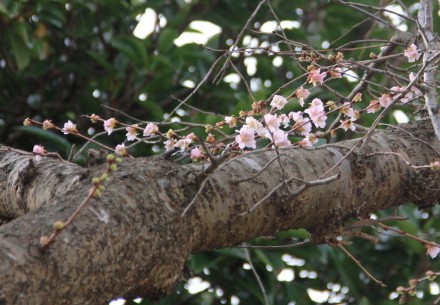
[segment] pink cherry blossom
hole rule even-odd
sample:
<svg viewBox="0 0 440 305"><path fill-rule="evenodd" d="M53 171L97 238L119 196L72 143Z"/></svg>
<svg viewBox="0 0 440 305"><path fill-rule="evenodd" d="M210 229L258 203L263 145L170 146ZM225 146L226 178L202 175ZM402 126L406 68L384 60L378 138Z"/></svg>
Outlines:
<svg viewBox="0 0 440 305"><path fill-rule="evenodd" d="M254 136L254 131L253 129L246 126L243 126L240 130L238 135L236 136L235 140L238 144L241 149L245 147L247 147L255 149L256 147L256 142Z"/></svg>
<svg viewBox="0 0 440 305"><path fill-rule="evenodd" d="M305 89L301 86L295 93L296 96L299 100L299 102L302 108L304 105L304 100L310 95L310 91L306 89Z"/></svg>
<svg viewBox="0 0 440 305"><path fill-rule="evenodd" d="M121 143L123 144L118 144L115 148L115 153L118 155L123 156L127 155L127 153L126 149L125 144Z"/></svg>
<svg viewBox="0 0 440 305"><path fill-rule="evenodd" d="M381 107L381 105L378 100L374 99L370 102L370 103L368 107L367 108L366 112L369 113L374 113L378 111Z"/></svg>
<svg viewBox="0 0 440 305"><path fill-rule="evenodd" d="M78 133L77 128L76 130L76 126L77 125L73 124L69 119L68 122L64 124L64 126L62 130L64 134L74 134Z"/></svg>
<svg viewBox="0 0 440 305"><path fill-rule="evenodd" d="M170 139L166 141L165 140L164 144L166 151L170 151L170 150L174 149L174 144L175 146L176 142L177 141Z"/></svg>
<svg viewBox="0 0 440 305"><path fill-rule="evenodd" d="M49 120L45 120L43 123L43 129L47 130L48 129L54 128L56 126Z"/></svg>
<svg viewBox="0 0 440 305"><path fill-rule="evenodd" d="M181 152L185 151L189 146L189 144L191 144L192 140L187 138L183 138L179 140L174 144L174 148L177 148L181 150Z"/></svg>
<svg viewBox="0 0 440 305"><path fill-rule="evenodd" d="M381 106L385 108L386 107L391 104L393 100L389 94L382 94L382 96L378 99Z"/></svg>
<svg viewBox="0 0 440 305"><path fill-rule="evenodd" d="M288 103L287 99L282 96L278 95L274 95L274 96L270 104L270 106L279 110L280 110Z"/></svg>
<svg viewBox="0 0 440 305"><path fill-rule="evenodd" d="M327 73L326 72L320 73L320 69L312 69L309 73L308 77L309 83L312 83L315 87L316 85L316 83L320 83L322 86L324 78L325 77Z"/></svg>
<svg viewBox="0 0 440 305"><path fill-rule="evenodd" d="M266 133L265 137L273 141L274 145L277 147L287 147L291 145L291 143L288 139L288 133L283 131L279 129L275 131L272 134L268 132Z"/></svg>
<svg viewBox="0 0 440 305"><path fill-rule="evenodd" d="M353 123L354 120L352 119L348 119L346 120L340 120L341 124L340 128L344 129L346 131L349 129L353 131L355 131L356 127Z"/></svg>
<svg viewBox="0 0 440 305"><path fill-rule="evenodd" d="M115 119L116 118L111 118L107 120L103 121L105 132L106 130L109 136L113 131L114 127L116 126L117 122Z"/></svg>
<svg viewBox="0 0 440 305"><path fill-rule="evenodd" d="M280 125L281 121L277 116L276 114L274 115L269 113L264 115L264 120L268 129L273 132L273 131L278 130Z"/></svg>
<svg viewBox="0 0 440 305"><path fill-rule="evenodd" d="M324 128L326 124L326 121L327 117L324 110L323 104L321 100L317 98L315 98L312 102L310 107L304 111L306 112L310 117L316 127Z"/></svg>
<svg viewBox="0 0 440 305"><path fill-rule="evenodd" d="M291 112L288 114L291 119L295 121L295 123L293 127L293 130L299 132L304 136L305 136L309 135L312 129L312 125L309 119L308 118L304 119L301 111L297 111L299 112Z"/></svg>
<svg viewBox="0 0 440 305"><path fill-rule="evenodd" d="M330 76L333 78L342 78L342 72L343 74L342 68L335 68L334 70L330 71L329 72Z"/></svg>
<svg viewBox="0 0 440 305"><path fill-rule="evenodd" d="M39 145L34 145L33 149L33 153L37 155L35 157L36 161L40 161L42 158L41 156L46 154L46 151L43 146Z"/></svg>
<svg viewBox="0 0 440 305"><path fill-rule="evenodd" d="M431 256L431 258L433 258L437 257L437 256L440 252L440 247L434 246L435 245L425 244L425 246L427 250L427 254Z"/></svg>
<svg viewBox="0 0 440 305"><path fill-rule="evenodd" d="M266 132L266 130L262 124L263 123L261 123L253 117L247 117L246 120L246 126L252 129L260 136L264 136L264 135Z"/></svg>
<svg viewBox="0 0 440 305"><path fill-rule="evenodd" d="M351 108L351 103L349 102L345 102L341 108L340 111L348 117L353 117L354 115L354 110L355 109Z"/></svg>
<svg viewBox="0 0 440 305"><path fill-rule="evenodd" d="M405 95L400 98L400 101L404 104L408 103L413 97L413 93L412 91L408 91ZM405 87L394 86L389 89L391 90L393 94L398 94L405 91Z"/></svg>
<svg viewBox="0 0 440 305"><path fill-rule="evenodd" d="M195 161L203 157L203 155L201 151L198 147L196 147L192 149L190 153L190 159L194 161Z"/></svg>
<svg viewBox="0 0 440 305"><path fill-rule="evenodd" d="M159 132L158 126L156 124L152 123L148 123L143 132L143 136L150 136L154 135Z"/></svg>
<svg viewBox="0 0 440 305"><path fill-rule="evenodd" d="M404 52L404 56L408 58L408 62L414 62L414 61L419 59L421 55L421 54L418 50L416 45L415 44L411 44Z"/></svg>
<svg viewBox="0 0 440 305"><path fill-rule="evenodd" d="M423 93L415 86L413 86L409 89L417 96L421 95ZM415 77L414 73L411 72L409 75L410 82L412 82L413 81Z"/></svg>
<svg viewBox="0 0 440 305"><path fill-rule="evenodd" d="M90 121L91 119L92 123L95 123L99 121L100 120L102 119L97 115L93 113L90 117Z"/></svg>
<svg viewBox="0 0 440 305"><path fill-rule="evenodd" d="M282 123L284 128L288 128L290 121L290 120L289 116L283 113L282 113L279 118L281 123L281 125Z"/></svg>
<svg viewBox="0 0 440 305"><path fill-rule="evenodd" d="M137 124L133 124L133 125L126 128L127 133L126 136L128 141L133 141L136 137L138 135L137 128Z"/></svg>
<svg viewBox="0 0 440 305"><path fill-rule="evenodd" d="M226 116L225 119L225 123L229 125L230 128L234 127L236 125L237 121L237 119L233 116Z"/></svg>
<svg viewBox="0 0 440 305"><path fill-rule="evenodd" d="M311 135L306 136L304 139L297 143L302 147L312 147L313 145L313 144L317 142L317 138L314 136L310 134Z"/></svg>

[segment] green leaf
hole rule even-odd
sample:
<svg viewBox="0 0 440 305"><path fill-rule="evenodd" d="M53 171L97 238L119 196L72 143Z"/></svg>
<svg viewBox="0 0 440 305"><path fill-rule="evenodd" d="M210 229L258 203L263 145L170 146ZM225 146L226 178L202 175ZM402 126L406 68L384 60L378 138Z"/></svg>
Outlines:
<svg viewBox="0 0 440 305"><path fill-rule="evenodd" d="M110 42L111 46L113 47L123 54L131 61L142 66L146 66L148 61L147 55L146 48L142 40L129 36L118 36L113 38Z"/></svg>
<svg viewBox="0 0 440 305"><path fill-rule="evenodd" d="M7 0L5 1L0 2L0 15L6 15L11 19L16 17L19 7L20 3L21 2L16 0L8 1Z"/></svg>
<svg viewBox="0 0 440 305"><path fill-rule="evenodd" d="M172 29L166 28L160 32L157 48L161 54L163 54L170 50L174 46L174 41L178 36L178 32Z"/></svg>
<svg viewBox="0 0 440 305"><path fill-rule="evenodd" d="M15 59L17 65L19 70L23 70L24 69L29 65L31 56L30 50L28 48L21 38L13 33L9 33L8 37L12 48Z"/></svg>
<svg viewBox="0 0 440 305"><path fill-rule="evenodd" d="M106 56L105 54L101 54L93 51L88 50L90 51L87 51L87 54L91 56L95 61L109 72L111 73L115 73L114 72L113 66L106 60Z"/></svg>

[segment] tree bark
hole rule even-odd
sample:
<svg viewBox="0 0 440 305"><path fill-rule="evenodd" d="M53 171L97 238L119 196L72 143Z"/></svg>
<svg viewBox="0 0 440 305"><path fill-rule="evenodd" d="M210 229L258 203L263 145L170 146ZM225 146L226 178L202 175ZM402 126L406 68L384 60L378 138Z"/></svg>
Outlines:
<svg viewBox="0 0 440 305"><path fill-rule="evenodd" d="M439 156L440 146L436 139L431 123L426 120L374 133L366 151L355 149L345 156L361 139L357 139L312 149L293 149L279 150L279 159L275 151L248 152L223 164L211 174L204 176L202 170L207 165L199 164L178 165L162 157L126 159L112 175L101 197L94 199L80 213L74 222L63 231L48 249L43 250L39 243L40 236L51 234L54 222L67 219L88 194L92 177L101 175L107 164L96 164L86 169L48 158L35 162L32 155L5 148L0 148L0 217L21 216L0 227L0 304L105 304L113 298L120 296L131 298L142 296L155 298L171 292L181 278L185 262L190 254L235 245L260 235L270 235L285 229L306 228L311 234L311 240L317 243L331 242L340 234L342 226L353 217L411 202L423 207L436 204L439 198L438 186L440 181L438 170L412 167L431 164ZM185 215L180 214L193 202Z"/></svg>

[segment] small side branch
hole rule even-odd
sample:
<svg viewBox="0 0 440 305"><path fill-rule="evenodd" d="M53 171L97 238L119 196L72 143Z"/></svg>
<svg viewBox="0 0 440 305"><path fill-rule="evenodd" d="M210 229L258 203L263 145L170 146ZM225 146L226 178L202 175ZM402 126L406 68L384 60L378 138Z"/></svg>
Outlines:
<svg viewBox="0 0 440 305"><path fill-rule="evenodd" d="M387 287L384 283L378 280L365 269L362 265L348 250L343 247L341 243L338 243L336 246L340 249L351 259L352 259L355 264L370 278L377 284L382 287Z"/></svg>

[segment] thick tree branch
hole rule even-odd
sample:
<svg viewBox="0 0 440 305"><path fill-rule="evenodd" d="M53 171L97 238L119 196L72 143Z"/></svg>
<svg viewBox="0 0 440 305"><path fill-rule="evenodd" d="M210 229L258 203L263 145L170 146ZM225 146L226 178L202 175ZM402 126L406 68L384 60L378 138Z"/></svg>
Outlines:
<svg viewBox="0 0 440 305"><path fill-rule="evenodd" d="M50 233L54 222L67 219L86 196L91 186L91 179L104 171L105 165L92 167L87 170L48 159L39 162L29 161L34 157L5 149L0 150L0 180L2 191L0 206L17 205L17 197L11 180L17 174L15 169L21 168L21 175L27 174L24 166L33 162L32 172L23 186L32 186L33 194L20 197L30 209L42 204L46 205L0 227L0 304L104 304L114 297L123 296L128 298L138 296L159 297L172 291L181 278L184 265L190 254L239 244L257 236L273 234L281 230L304 227L311 232L311 241L315 243L327 242L342 231L345 221L355 216L411 202L423 207L436 204L440 194L435 190L440 181L439 173L429 168L416 168L409 166L394 154L366 156L356 149L331 173L341 175L337 181L311 186L296 196L291 196L304 182L316 180L338 162L357 140L340 142L340 146L327 146L310 150L302 149L286 149L281 152L288 157L279 159L289 183L280 188L250 213L241 216L283 181L279 163L275 161L256 176L277 154L273 150L244 154L211 172L204 188L200 193L200 182L206 177L202 174L203 165L197 164L181 166L161 158L127 159L114 174L102 197L93 200L47 250L40 248L39 237ZM397 129L373 133L367 152L393 152L401 155L412 165L426 165L438 158L437 152L440 147L429 121L420 121ZM198 192L197 200L182 218L181 213ZM109 216L104 220L97 212ZM51 185L39 186L51 180ZM416 137L407 137L407 131ZM43 192L44 201L38 192Z"/></svg>

